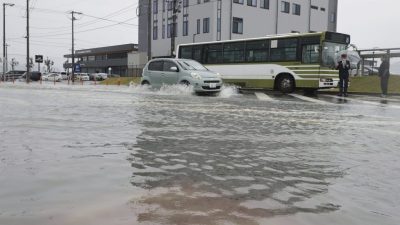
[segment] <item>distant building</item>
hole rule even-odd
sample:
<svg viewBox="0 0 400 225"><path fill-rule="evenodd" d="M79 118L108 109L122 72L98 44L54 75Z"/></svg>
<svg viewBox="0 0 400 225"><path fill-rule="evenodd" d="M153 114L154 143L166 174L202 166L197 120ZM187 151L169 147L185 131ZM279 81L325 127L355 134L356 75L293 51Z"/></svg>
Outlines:
<svg viewBox="0 0 400 225"><path fill-rule="evenodd" d="M176 6L179 10L176 21L176 45L184 43L201 42L260 37L265 35L298 32L337 31L337 16L338 0L246 0L177 0ZM150 32L151 56L156 57L171 56L171 36L173 27L172 23L173 9L173 0L139 0L139 51L143 54L141 58L147 57L147 52L149 44L148 32ZM151 2L151 13L149 22L148 6Z"/></svg>
<svg viewBox="0 0 400 225"><path fill-rule="evenodd" d="M81 73L93 73L97 72L108 73L110 67L112 74L117 74L123 76L132 76L136 74L136 65L134 56L138 49L138 44L125 44L123 45L119 45L88 49L79 50L75 51L75 55L76 63L81 64ZM64 64L64 68L71 69L71 62L72 54L64 55L64 57L68 59L68 63Z"/></svg>

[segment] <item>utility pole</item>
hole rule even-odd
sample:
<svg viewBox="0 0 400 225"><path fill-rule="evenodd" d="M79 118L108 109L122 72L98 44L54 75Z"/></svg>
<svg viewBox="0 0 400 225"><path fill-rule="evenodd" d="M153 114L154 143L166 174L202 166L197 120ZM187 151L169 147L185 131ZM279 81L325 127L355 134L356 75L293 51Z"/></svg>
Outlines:
<svg viewBox="0 0 400 225"><path fill-rule="evenodd" d="M6 20L5 10L6 6L10 6L11 7L15 5L16 4L10 3L3 3L3 76L2 76L5 82L5 77L7 64L6 55L6 24L5 20Z"/></svg>
<svg viewBox="0 0 400 225"><path fill-rule="evenodd" d="M29 83L30 79L30 46L29 47L30 42L29 35L30 37L29 30L29 0L26 0L26 5L27 23L27 28L26 26L27 32L27 37L26 35L27 43L27 48L26 65L26 70L27 68L26 77L26 82Z"/></svg>
<svg viewBox="0 0 400 225"><path fill-rule="evenodd" d="M177 16L176 14L180 12L180 8L181 6L180 4L181 2L178 3L178 0L171 0L173 14L172 15L172 22L171 39L171 57L174 57L175 44L176 30L176 24Z"/></svg>
<svg viewBox="0 0 400 225"><path fill-rule="evenodd" d="M75 14L79 15L83 14L80 12L72 11L71 13L72 29L72 64L71 75L72 83L74 83L75 77L74 68L75 70L75 57L74 40L74 21L76 20L75 15Z"/></svg>

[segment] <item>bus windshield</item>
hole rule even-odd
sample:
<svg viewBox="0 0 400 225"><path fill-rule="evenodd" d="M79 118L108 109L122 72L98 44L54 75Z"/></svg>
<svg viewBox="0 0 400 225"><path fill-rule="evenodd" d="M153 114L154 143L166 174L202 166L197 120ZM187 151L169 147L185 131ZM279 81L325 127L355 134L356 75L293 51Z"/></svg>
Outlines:
<svg viewBox="0 0 400 225"><path fill-rule="evenodd" d="M347 44L342 44L329 42L325 42L323 45L322 56L322 62L323 66L334 67L335 67L336 61L336 57L339 51L346 50Z"/></svg>
<svg viewBox="0 0 400 225"><path fill-rule="evenodd" d="M203 71L207 71L208 69L199 63L195 61L191 60L181 60L177 62L181 65L181 66L183 69L188 70L194 70Z"/></svg>

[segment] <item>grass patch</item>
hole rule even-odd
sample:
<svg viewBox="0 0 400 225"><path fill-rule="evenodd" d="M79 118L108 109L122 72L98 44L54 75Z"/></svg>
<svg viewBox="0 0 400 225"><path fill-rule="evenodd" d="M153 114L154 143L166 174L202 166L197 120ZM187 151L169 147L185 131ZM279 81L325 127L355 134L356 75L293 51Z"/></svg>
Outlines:
<svg viewBox="0 0 400 225"><path fill-rule="evenodd" d="M132 82L136 84L139 84L141 79L141 77L124 77L116 78L114 77L100 82L100 84L105 85L128 85Z"/></svg>
<svg viewBox="0 0 400 225"><path fill-rule="evenodd" d="M348 92L367 93L381 94L380 79L378 76L364 76L362 77L351 77L350 80L350 86ZM389 80L389 85L388 90L389 94L400 94L400 76L392 75ZM331 91L335 91L337 92L340 90L336 89L331 89Z"/></svg>

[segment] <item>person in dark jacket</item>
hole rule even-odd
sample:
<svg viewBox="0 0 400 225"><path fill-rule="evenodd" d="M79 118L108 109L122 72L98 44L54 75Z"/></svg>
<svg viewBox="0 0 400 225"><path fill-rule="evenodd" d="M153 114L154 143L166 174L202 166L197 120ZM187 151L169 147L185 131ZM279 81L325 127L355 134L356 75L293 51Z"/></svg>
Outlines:
<svg viewBox="0 0 400 225"><path fill-rule="evenodd" d="M351 61L347 60L347 54L342 54L341 56L341 60L339 61L337 66L336 69L339 70L339 76L340 80L339 83L339 87L340 93L337 95L339 96L343 96L347 97L348 96L347 89L348 91L349 74L350 66L350 62Z"/></svg>
<svg viewBox="0 0 400 225"><path fill-rule="evenodd" d="M388 84L390 74L389 69L389 61L387 57L383 57L385 58L382 58L382 62L379 68L379 72L378 76L380 77L382 94L382 97L386 97L387 96Z"/></svg>

